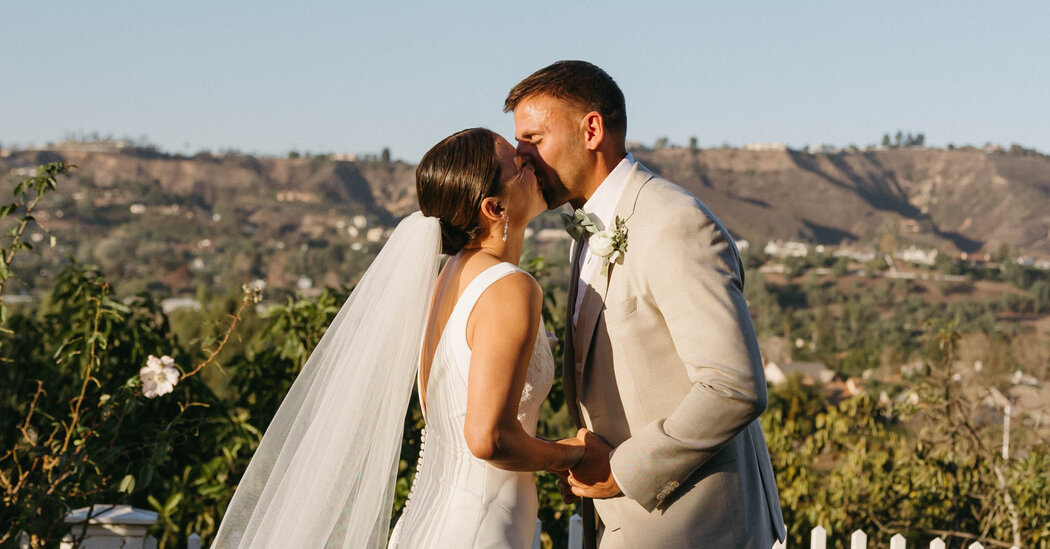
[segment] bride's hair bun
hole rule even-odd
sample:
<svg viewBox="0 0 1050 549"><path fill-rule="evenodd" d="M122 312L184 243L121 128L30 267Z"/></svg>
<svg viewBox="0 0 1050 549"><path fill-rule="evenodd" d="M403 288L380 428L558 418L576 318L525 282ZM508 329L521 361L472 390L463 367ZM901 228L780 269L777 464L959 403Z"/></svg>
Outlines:
<svg viewBox="0 0 1050 549"><path fill-rule="evenodd" d="M458 132L442 140L425 154L416 169L417 194L421 212L425 215L439 218L441 224L442 244L442 253L454 255L478 235L481 229L478 218L482 200L499 194L502 168L496 154L495 146L497 135L489 129L473 128Z"/></svg>
<svg viewBox="0 0 1050 549"><path fill-rule="evenodd" d="M442 248L442 253L452 255L463 249L472 239L471 235L467 232L460 228L452 225L443 219L439 219L441 228Z"/></svg>

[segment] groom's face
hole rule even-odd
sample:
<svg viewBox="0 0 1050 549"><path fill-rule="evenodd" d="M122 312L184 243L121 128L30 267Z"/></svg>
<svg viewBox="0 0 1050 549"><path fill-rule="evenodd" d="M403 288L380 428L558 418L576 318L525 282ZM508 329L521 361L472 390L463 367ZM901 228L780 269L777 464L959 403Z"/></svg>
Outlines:
<svg viewBox="0 0 1050 549"><path fill-rule="evenodd" d="M586 199L583 194L583 187L585 182L586 148L582 139L578 110L563 101L546 96L534 96L523 99L513 111L518 154L535 168L537 178L542 188L543 197L550 209L554 209L568 201L579 207Z"/></svg>

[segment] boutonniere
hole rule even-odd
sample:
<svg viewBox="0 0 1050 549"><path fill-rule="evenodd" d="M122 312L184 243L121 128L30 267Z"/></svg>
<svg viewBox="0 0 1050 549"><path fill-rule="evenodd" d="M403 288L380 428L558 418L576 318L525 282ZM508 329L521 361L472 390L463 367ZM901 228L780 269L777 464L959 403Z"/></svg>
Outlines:
<svg viewBox="0 0 1050 549"><path fill-rule="evenodd" d="M603 261L601 273L605 277L608 273L609 265L613 263L621 263L627 248L627 232L624 221L617 216L614 225L614 229L601 231L595 227L588 241L589 253Z"/></svg>
<svg viewBox="0 0 1050 549"><path fill-rule="evenodd" d="M581 209L576 209L571 215L562 213L561 216L564 227L567 232L573 240L579 240L588 233L598 233L597 227L591 216Z"/></svg>

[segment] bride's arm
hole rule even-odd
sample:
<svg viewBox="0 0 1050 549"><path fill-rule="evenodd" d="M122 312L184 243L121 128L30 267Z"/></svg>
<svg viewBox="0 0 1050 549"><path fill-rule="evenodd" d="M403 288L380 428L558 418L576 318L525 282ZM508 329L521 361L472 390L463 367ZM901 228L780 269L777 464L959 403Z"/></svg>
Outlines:
<svg viewBox="0 0 1050 549"><path fill-rule="evenodd" d="M464 434L471 453L499 468L517 471L553 470L564 471L577 463L583 456L583 443L575 438L562 441L545 441L527 434L516 417L531 355L541 320L542 292L534 279L524 274L511 274L492 284L480 297L468 322L467 339L472 351L468 382L468 398Z"/></svg>

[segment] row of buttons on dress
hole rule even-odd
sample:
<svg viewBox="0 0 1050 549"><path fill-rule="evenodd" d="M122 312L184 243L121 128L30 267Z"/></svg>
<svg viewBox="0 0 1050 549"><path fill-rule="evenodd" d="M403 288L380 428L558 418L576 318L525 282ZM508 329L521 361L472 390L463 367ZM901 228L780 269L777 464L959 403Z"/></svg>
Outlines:
<svg viewBox="0 0 1050 549"><path fill-rule="evenodd" d="M422 469L424 459L426 436L426 428L424 427L420 433L420 447L419 456L417 460L415 475L412 482L409 492L406 498L405 509L407 510L412 500L418 478Z"/></svg>

